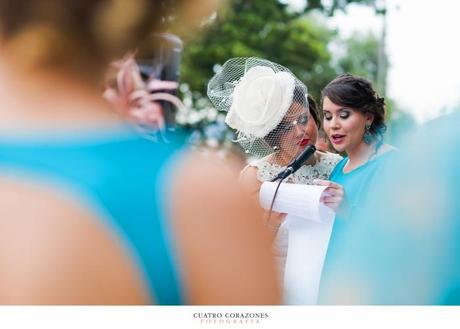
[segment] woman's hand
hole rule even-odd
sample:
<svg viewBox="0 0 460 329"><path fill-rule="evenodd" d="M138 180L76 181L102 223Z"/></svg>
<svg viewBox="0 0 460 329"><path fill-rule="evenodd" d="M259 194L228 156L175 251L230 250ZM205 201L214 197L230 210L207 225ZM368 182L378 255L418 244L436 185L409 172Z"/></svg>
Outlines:
<svg viewBox="0 0 460 329"><path fill-rule="evenodd" d="M323 186L327 186L320 199L326 206L332 209L337 213L342 211L346 207L345 196L345 192L343 188L340 184L335 183L331 181L319 179L315 179L312 184Z"/></svg>

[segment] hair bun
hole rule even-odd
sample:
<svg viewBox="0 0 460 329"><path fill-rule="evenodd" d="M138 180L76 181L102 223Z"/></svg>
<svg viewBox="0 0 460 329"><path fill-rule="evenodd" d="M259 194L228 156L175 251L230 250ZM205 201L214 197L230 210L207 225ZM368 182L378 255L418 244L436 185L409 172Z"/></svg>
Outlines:
<svg viewBox="0 0 460 329"><path fill-rule="evenodd" d="M384 106L385 105L385 101L384 97L377 97L376 100L376 104L380 106Z"/></svg>

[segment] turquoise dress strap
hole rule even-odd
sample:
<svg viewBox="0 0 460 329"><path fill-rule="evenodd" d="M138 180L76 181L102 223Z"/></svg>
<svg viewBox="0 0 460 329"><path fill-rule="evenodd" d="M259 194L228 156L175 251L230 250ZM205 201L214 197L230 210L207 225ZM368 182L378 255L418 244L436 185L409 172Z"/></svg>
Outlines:
<svg viewBox="0 0 460 329"><path fill-rule="evenodd" d="M171 176L174 172L174 159L181 156L184 136L178 137L169 136L170 141L154 143L140 138L127 129L114 132L79 135L68 135L46 138L0 138L0 174L30 176L67 190L97 213L106 226L122 241L141 271L153 302L158 304L173 305L184 303L180 285L179 274L166 206L170 201L171 195L169 189Z"/></svg>

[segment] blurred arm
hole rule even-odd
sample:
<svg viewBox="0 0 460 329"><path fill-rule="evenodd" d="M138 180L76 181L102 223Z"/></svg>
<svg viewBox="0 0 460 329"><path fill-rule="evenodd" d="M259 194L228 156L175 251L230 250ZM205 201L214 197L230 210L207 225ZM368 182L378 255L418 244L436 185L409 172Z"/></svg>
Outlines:
<svg viewBox="0 0 460 329"><path fill-rule="evenodd" d="M0 178L0 208L2 212L0 219L0 304L144 304L150 302L138 271L123 246L99 219L64 192L45 186Z"/></svg>
<svg viewBox="0 0 460 329"><path fill-rule="evenodd" d="M252 166L248 166L240 173L240 181L245 189L254 199L255 203L259 204L259 196L260 190L262 183L258 180L257 175L258 168ZM277 233L279 228L285 219L287 214L275 212L273 210L270 214L268 211L264 211L263 221L270 232L272 240L274 239Z"/></svg>
<svg viewBox="0 0 460 329"><path fill-rule="evenodd" d="M280 297L275 268L271 252L271 240L262 220L263 213L257 203L238 182L238 172L225 171L216 159L199 155L192 155L180 169L174 188L174 201L176 205L173 211L177 242L182 263L182 268L190 304L276 304L280 302Z"/></svg>

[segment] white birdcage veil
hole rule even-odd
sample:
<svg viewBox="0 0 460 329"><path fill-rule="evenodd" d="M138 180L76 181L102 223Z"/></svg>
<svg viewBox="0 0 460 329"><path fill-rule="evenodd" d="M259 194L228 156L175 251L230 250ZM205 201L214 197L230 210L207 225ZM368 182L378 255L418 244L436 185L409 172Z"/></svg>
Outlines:
<svg viewBox="0 0 460 329"><path fill-rule="evenodd" d="M233 58L227 61L208 83L208 96L216 109L227 112L226 123L237 132L237 140L248 154L256 158L261 158L271 154L276 151L283 150L286 154L295 155L302 147L302 128L294 128L306 126L309 117L307 95L307 87L288 69L283 66L264 59L251 57L247 58ZM281 141L289 134L290 141Z"/></svg>

